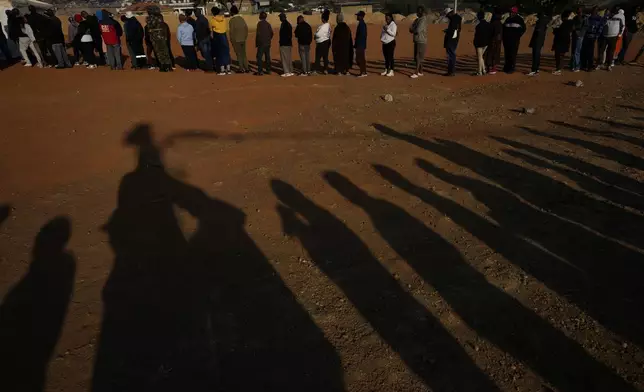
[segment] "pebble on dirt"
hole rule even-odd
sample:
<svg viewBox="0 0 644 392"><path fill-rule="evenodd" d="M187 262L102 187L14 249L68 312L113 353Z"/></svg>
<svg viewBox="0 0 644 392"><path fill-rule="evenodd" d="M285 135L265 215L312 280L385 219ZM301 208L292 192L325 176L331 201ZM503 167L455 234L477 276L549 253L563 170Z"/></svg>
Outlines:
<svg viewBox="0 0 644 392"><path fill-rule="evenodd" d="M535 108L525 107L527 108L523 108L522 112L525 114L534 114L536 110Z"/></svg>
<svg viewBox="0 0 644 392"><path fill-rule="evenodd" d="M387 94L383 96L382 95L382 99L387 102L393 102L393 96L391 94Z"/></svg>
<svg viewBox="0 0 644 392"><path fill-rule="evenodd" d="M575 82L575 86L578 87L583 87L584 85L583 81L579 80L578 80Z"/></svg>

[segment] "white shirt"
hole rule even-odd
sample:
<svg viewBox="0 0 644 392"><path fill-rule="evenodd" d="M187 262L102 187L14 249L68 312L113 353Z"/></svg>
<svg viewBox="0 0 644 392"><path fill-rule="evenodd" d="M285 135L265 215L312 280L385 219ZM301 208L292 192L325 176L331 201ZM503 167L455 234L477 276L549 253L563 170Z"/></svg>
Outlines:
<svg viewBox="0 0 644 392"><path fill-rule="evenodd" d="M331 39L331 27L329 23L328 22L319 26L315 34L315 39L316 43L321 43Z"/></svg>
<svg viewBox="0 0 644 392"><path fill-rule="evenodd" d="M397 33L397 26L393 21L388 25L383 26L383 29L381 35L381 42L385 44L392 42L394 40Z"/></svg>

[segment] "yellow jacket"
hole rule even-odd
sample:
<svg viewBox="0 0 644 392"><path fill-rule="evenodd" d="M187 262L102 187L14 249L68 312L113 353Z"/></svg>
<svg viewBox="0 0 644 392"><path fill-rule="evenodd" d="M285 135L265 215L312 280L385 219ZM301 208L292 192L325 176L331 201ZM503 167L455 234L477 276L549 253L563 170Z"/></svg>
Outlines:
<svg viewBox="0 0 644 392"><path fill-rule="evenodd" d="M223 15L218 15L210 18L209 23L211 30L216 33L223 34L227 32L228 26L228 25Z"/></svg>

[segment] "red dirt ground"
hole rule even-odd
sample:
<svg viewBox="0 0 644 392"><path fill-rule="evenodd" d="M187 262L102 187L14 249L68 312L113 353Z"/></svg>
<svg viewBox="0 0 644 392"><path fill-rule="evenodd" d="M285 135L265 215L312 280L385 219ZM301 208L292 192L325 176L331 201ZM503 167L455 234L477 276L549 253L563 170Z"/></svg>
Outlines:
<svg viewBox="0 0 644 392"><path fill-rule="evenodd" d="M0 261L0 390L84 391L255 390L292 391L619 391L644 390L642 255L644 87L643 67L619 66L614 72L544 74L533 80L521 74L474 78L470 30L460 43L460 74L454 78L437 77L444 65L439 26L432 27L428 63L431 73L420 79L377 77L378 64L371 63L368 79L330 76L289 78L175 72L29 69L14 67L1 72L0 199ZM381 61L376 26L370 26L369 61ZM396 57L411 58L411 44L402 27ZM65 220L42 227L59 215L70 219L71 237L63 251ZM530 66L526 47L522 49L521 70ZM533 116L519 113L524 106L537 109ZM548 72L554 61L548 53L543 63ZM393 94L393 103L383 102L383 94ZM567 84L582 79L582 89Z"/></svg>

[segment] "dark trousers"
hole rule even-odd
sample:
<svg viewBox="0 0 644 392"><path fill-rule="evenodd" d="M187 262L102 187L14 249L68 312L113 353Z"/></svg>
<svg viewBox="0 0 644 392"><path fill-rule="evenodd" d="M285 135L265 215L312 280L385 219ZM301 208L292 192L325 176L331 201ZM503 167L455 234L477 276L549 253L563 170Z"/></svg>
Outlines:
<svg viewBox="0 0 644 392"><path fill-rule="evenodd" d="M383 54L385 61L385 69L388 70L394 70L394 56L396 44L396 43L395 39L389 43L385 44L382 45Z"/></svg>
<svg viewBox="0 0 644 392"><path fill-rule="evenodd" d="M366 49L364 48L356 48L355 50L356 62L360 70L361 75L362 74L366 74L367 73L366 68Z"/></svg>
<svg viewBox="0 0 644 392"><path fill-rule="evenodd" d="M531 71L534 72L539 72L540 68L541 53L542 47L540 44L539 46L533 47L532 50L532 66Z"/></svg>
<svg viewBox="0 0 644 392"><path fill-rule="evenodd" d="M504 72L513 73L516 69L516 63L519 44L519 41L517 40L508 39L503 41L505 57Z"/></svg>
<svg viewBox="0 0 644 392"><path fill-rule="evenodd" d="M448 74L453 74L455 73L456 61L456 54L457 42L453 42L455 43L449 43L446 45L447 63L447 70Z"/></svg>
<svg viewBox="0 0 644 392"><path fill-rule="evenodd" d="M322 71L327 72L329 63L328 57L331 40L328 40L321 43L316 43L315 54L315 59L314 63L316 71ZM324 66L322 69L320 66L320 60L323 60Z"/></svg>
<svg viewBox="0 0 644 392"><path fill-rule="evenodd" d="M501 41L492 41L488 47L486 51L486 66L488 67L488 71L496 70L496 66L497 66L500 60L501 46Z"/></svg>
<svg viewBox="0 0 644 392"><path fill-rule="evenodd" d="M80 44L74 43L72 43L73 52L74 56L75 62L80 63L81 59L81 53Z"/></svg>
<svg viewBox="0 0 644 392"><path fill-rule="evenodd" d="M555 51L555 70L560 71L558 70L562 70L562 61L565 56L565 52L563 52Z"/></svg>
<svg viewBox="0 0 644 392"><path fill-rule="evenodd" d="M212 51L211 41L209 37L208 37L198 41L198 46L202 56L206 63L206 70L211 72L214 68L214 64L213 60Z"/></svg>
<svg viewBox="0 0 644 392"><path fill-rule="evenodd" d="M599 52L599 56L601 57L603 52L606 50L606 63L608 66L612 65L612 60L613 62L618 37L605 37L601 44Z"/></svg>
<svg viewBox="0 0 644 392"><path fill-rule="evenodd" d="M81 43L81 49L83 54L83 58L85 62L86 62L90 65L95 65L97 64L95 55L94 54L95 45L91 42L84 42L86 43Z"/></svg>
<svg viewBox="0 0 644 392"><path fill-rule="evenodd" d="M182 45L181 47L183 51L186 61L186 69L190 70L194 70L198 68L198 65L197 54L194 46L186 46Z"/></svg>
<svg viewBox="0 0 644 392"><path fill-rule="evenodd" d="M582 45L581 58L580 57L581 62L580 67L588 71L594 67L594 54L596 42L596 38L584 38Z"/></svg>
<svg viewBox="0 0 644 392"><path fill-rule="evenodd" d="M53 50L51 50L44 39L37 39L35 42L37 47L40 52L42 60L44 65L53 65L57 62L52 58L53 54Z"/></svg>
<svg viewBox="0 0 644 392"><path fill-rule="evenodd" d="M13 58L9 49L8 44L6 39L1 39L0 37L0 51L3 55L7 63L11 63L13 59Z"/></svg>
<svg viewBox="0 0 644 392"><path fill-rule="evenodd" d="M257 59L258 74L263 74L264 65L265 65L266 73L269 74L271 73L271 63L270 50L270 46L262 46L257 48ZM262 58L264 58L264 64L262 62Z"/></svg>
<svg viewBox="0 0 644 392"><path fill-rule="evenodd" d="M633 37L633 33L626 31L623 33L622 48L618 56L617 62L623 63L624 62L626 53L631 42Z"/></svg>

